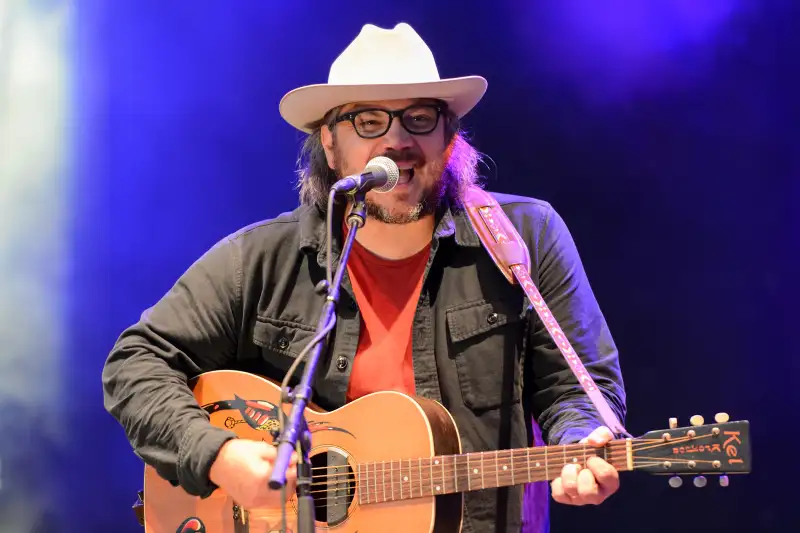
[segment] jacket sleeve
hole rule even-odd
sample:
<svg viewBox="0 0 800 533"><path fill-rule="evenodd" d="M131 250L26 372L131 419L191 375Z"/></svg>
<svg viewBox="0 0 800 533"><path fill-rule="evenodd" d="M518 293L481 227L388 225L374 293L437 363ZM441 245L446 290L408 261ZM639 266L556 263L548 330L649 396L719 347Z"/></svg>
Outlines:
<svg viewBox="0 0 800 533"><path fill-rule="evenodd" d="M163 477L192 495L208 497L216 487L207 479L210 467L223 443L235 437L234 433L210 425L208 414L199 406L186 381L201 373L222 368L236 356L241 297L241 272L237 248L227 238L209 250L186 271L163 298L142 314L140 320L121 334L107 358L102 373L104 407L123 427L135 453Z"/></svg>
<svg viewBox="0 0 800 533"><path fill-rule="evenodd" d="M626 412L626 399L616 346L591 288L573 239L564 221L553 208L549 207L545 212L537 249L539 278L538 287L546 304L587 370L623 425ZM527 378L533 382L531 404L534 414L547 442L551 444L574 443L585 437L604 422L535 311L531 310L532 327L526 357Z"/></svg>

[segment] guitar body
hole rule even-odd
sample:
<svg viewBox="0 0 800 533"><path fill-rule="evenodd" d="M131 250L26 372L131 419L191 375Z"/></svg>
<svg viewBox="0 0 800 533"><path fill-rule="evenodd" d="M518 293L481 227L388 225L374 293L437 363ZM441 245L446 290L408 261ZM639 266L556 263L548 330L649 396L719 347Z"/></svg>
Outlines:
<svg viewBox="0 0 800 533"><path fill-rule="evenodd" d="M358 484L357 467L361 463L427 458L437 455L462 453L456 425L448 411L440 403L393 392L379 392L352 402L337 410L327 412L308 406L305 415L312 437L311 459L314 479L312 489L316 510L316 529L333 533L401 532L406 533L455 532L461 529L463 494L450 494L364 505L359 504L359 491L368 489ZM146 466L144 479L145 533L278 533L282 531L282 508L241 509L221 488L205 499L192 496L161 478L152 467ZM212 425L234 431L241 438L274 442L270 430L278 427L279 387L270 381L248 373L222 370L201 374L190 383L197 401L209 412ZM297 497L291 493L286 505L287 531L296 532ZM286 404L284 411L288 417L290 406Z"/></svg>

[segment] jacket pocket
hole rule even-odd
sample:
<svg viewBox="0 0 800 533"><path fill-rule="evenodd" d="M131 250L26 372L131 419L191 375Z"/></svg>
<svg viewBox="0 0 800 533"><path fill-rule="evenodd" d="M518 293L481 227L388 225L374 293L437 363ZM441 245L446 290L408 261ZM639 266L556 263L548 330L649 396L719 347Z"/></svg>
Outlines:
<svg viewBox="0 0 800 533"><path fill-rule="evenodd" d="M255 322L253 332L253 342L261 348L262 355L266 362L281 371L285 372L314 336L314 328L294 322L259 316ZM296 371L296 375L301 375L303 365L301 364Z"/></svg>
<svg viewBox="0 0 800 533"><path fill-rule="evenodd" d="M521 384L518 352L521 340L520 315L510 304L498 301L489 302L482 300L447 308L446 314L449 339L450 357L454 359L460 387L465 405L473 410L492 409L519 402L521 395Z"/></svg>

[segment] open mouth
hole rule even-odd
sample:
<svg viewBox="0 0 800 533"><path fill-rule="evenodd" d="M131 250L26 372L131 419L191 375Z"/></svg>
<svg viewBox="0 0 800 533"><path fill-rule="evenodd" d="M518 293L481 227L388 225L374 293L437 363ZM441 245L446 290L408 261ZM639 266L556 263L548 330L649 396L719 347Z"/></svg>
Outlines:
<svg viewBox="0 0 800 533"><path fill-rule="evenodd" d="M399 168L400 172L399 177L398 184L405 184L410 182L413 178L416 170L412 167L403 168Z"/></svg>

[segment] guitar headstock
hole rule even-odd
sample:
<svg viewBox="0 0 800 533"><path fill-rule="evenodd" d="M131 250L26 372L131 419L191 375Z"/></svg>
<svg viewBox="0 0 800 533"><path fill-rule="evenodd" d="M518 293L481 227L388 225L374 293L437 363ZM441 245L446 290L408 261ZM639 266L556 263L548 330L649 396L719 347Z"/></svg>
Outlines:
<svg viewBox="0 0 800 533"><path fill-rule="evenodd" d="M691 426L677 428L677 419L670 419L669 429L650 431L637 440L632 448L633 464L635 469L658 475L671 475L670 486L676 488L682 485L681 475L695 475L694 485L698 487L706 486L706 475L718 475L721 487L728 486L728 474L745 474L751 471L751 459L748 421L730 421L726 413L717 413L714 424L705 424L702 416L696 415L690 419Z"/></svg>

